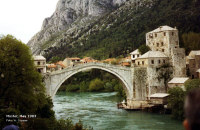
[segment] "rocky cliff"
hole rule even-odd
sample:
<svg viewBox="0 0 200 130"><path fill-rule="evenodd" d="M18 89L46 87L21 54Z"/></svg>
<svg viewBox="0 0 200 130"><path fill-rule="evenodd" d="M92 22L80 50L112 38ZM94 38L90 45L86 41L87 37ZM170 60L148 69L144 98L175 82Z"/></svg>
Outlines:
<svg viewBox="0 0 200 130"><path fill-rule="evenodd" d="M55 11L51 17L45 19L42 26L41 31L36 34L28 43L33 53L34 54L38 54L42 52L44 50L50 47L59 46L57 42L61 39L57 38L55 41L55 37L62 37L61 34L65 36L66 38L65 37L66 43L71 38L75 37L80 34L83 30L87 30L90 26L107 13L115 9L123 3L127 1L125 0L59 0Z"/></svg>

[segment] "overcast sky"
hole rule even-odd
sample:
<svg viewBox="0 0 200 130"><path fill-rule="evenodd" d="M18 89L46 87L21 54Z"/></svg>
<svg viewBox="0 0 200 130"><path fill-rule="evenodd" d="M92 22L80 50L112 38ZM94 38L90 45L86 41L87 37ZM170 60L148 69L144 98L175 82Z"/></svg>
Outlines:
<svg viewBox="0 0 200 130"><path fill-rule="evenodd" d="M55 10L58 0L0 0L0 34L2 35L10 34L14 36L18 39L25 43L26 43L30 40L33 35L40 31L43 21L46 17L50 17L53 13Z"/></svg>

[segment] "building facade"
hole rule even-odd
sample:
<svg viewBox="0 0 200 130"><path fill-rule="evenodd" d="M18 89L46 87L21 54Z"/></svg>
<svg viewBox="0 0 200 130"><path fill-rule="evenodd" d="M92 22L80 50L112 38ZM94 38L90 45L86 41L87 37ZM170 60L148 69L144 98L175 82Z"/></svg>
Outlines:
<svg viewBox="0 0 200 130"><path fill-rule="evenodd" d="M46 58L45 58L42 56L33 56L34 60L34 63L36 67L38 72L42 74L46 73Z"/></svg>
<svg viewBox="0 0 200 130"><path fill-rule="evenodd" d="M160 27L146 34L146 45L149 46L152 51L158 51L162 52L168 56L169 57L170 63L173 67L173 76L176 77L185 77L186 75L186 65L185 50L184 48L180 48L179 45L179 41L178 30L175 28L174 28L167 26L160 26Z"/></svg>
<svg viewBox="0 0 200 130"><path fill-rule="evenodd" d="M74 58L67 58L63 61L63 65L67 67L74 66L81 63L80 59L81 61L81 59L76 57Z"/></svg>
<svg viewBox="0 0 200 130"><path fill-rule="evenodd" d="M199 78L199 74L200 64L200 50L196 51L191 51L189 55L187 57L187 67L188 75L189 75L191 79L198 78Z"/></svg>

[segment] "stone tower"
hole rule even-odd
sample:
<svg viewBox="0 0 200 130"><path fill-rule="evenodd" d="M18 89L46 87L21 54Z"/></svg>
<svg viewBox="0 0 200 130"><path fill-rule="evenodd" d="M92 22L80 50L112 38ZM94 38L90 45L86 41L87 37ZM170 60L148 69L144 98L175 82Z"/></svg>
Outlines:
<svg viewBox="0 0 200 130"><path fill-rule="evenodd" d="M146 34L146 45L148 45L151 49L153 51L160 51L167 55L168 56L170 60L170 64L172 65L174 70L173 72L173 76L176 77L185 77L186 75L186 64L185 53L185 49L179 47L179 41L178 30L175 28L174 28L167 26L160 26L160 27Z"/></svg>

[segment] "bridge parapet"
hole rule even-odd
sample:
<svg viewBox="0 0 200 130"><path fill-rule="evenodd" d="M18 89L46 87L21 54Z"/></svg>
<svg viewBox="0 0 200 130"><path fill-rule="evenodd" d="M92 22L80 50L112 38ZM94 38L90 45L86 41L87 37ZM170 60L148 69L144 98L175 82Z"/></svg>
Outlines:
<svg viewBox="0 0 200 130"><path fill-rule="evenodd" d="M97 66L102 67L115 69L129 71L131 70L130 67L126 67L119 65L115 65L104 63L99 63L95 62L93 63L89 63L79 64L74 66L68 67L62 70L55 71L49 74L51 75L55 75L68 71L70 71L78 69L87 67L92 66Z"/></svg>

